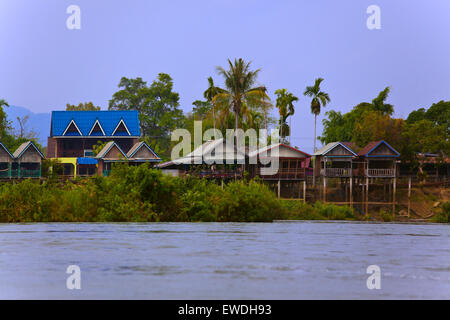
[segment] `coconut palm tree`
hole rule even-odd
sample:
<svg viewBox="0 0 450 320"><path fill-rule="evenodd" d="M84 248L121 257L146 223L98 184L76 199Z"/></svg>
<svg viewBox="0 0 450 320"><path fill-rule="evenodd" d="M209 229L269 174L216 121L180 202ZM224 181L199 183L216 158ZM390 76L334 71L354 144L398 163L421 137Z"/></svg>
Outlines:
<svg viewBox="0 0 450 320"><path fill-rule="evenodd" d="M242 58L234 59L234 63L228 58L229 70L226 70L221 67L217 67L218 74L223 76L225 81L225 88L223 92L216 94L212 100L213 104L220 110L220 116L222 119L226 119L230 112L233 112L235 117L235 130L239 129L239 119L245 120L251 118L250 109L261 107L263 100L269 98L266 93L266 87L254 87L260 69L254 70L255 71L250 70L250 62L246 63ZM236 145L238 144L237 135L235 131Z"/></svg>
<svg viewBox="0 0 450 320"><path fill-rule="evenodd" d="M288 89L279 89L275 91L276 96L277 94L276 107L278 108L280 116L280 136L284 139L288 133L291 138L291 130L290 126L288 126L286 122L288 117L293 115L295 111L293 103L299 100L298 98L291 93L286 90ZM289 144L291 140L289 137Z"/></svg>
<svg viewBox="0 0 450 320"><path fill-rule="evenodd" d="M221 88L214 85L214 82L212 77L209 77L208 80L208 84L209 84L208 88L204 91L203 95L204 97L207 101L208 102L212 104L213 118L213 123L214 129L216 128L215 123L215 109L213 104L212 103L213 98L218 94L220 93L224 93L226 91L225 90Z"/></svg>
<svg viewBox="0 0 450 320"><path fill-rule="evenodd" d="M9 105L4 99L0 99L0 107L4 106L9 107Z"/></svg>
<svg viewBox="0 0 450 320"><path fill-rule="evenodd" d="M330 100L329 96L327 93L320 90L320 85L324 78L317 78L313 86L307 86L304 92L304 96L312 97L311 106L311 112L315 115L314 132L314 152L316 152L316 123L317 117L320 113L321 107L325 107Z"/></svg>

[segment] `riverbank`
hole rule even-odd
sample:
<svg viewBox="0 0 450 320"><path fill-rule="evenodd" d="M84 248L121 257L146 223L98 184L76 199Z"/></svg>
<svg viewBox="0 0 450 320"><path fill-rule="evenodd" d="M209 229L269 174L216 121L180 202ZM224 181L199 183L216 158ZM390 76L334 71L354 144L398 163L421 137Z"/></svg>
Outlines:
<svg viewBox="0 0 450 320"><path fill-rule="evenodd" d="M380 211L379 215L363 216L348 207L317 202L312 204L289 200L278 200L273 192L265 185L257 181L238 181L227 183L223 187L205 179L191 178L180 178L164 175L160 171L150 169L145 165L140 166L117 166L108 178L96 176L88 179L79 179L68 182L50 179L43 181L28 180L17 182L0 184L0 222L214 222L270 222L274 220L377 220L392 221L392 214ZM444 204L439 222L448 222L450 205Z"/></svg>

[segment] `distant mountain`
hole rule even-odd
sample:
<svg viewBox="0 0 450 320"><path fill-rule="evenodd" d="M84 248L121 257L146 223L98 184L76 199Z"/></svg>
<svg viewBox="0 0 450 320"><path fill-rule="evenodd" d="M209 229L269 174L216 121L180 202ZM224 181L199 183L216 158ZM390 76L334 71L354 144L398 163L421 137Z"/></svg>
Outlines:
<svg viewBox="0 0 450 320"><path fill-rule="evenodd" d="M9 107L5 107L3 108L7 115L8 120L12 122L12 126L15 132L20 129L17 119L17 117L23 117L27 115L29 116L27 123L26 121L25 129L28 131L34 131L37 135L39 143L43 146L47 146L47 138L50 133L51 113L35 113L23 107L15 106L10 105Z"/></svg>

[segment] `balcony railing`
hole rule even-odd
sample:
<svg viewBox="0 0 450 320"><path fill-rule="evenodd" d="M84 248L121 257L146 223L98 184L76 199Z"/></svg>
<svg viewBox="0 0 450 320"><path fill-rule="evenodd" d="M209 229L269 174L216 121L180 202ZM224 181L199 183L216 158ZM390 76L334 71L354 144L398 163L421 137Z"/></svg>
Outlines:
<svg viewBox="0 0 450 320"><path fill-rule="evenodd" d="M366 175L369 177L394 177L395 175L395 169L370 169L370 168L366 170Z"/></svg>
<svg viewBox="0 0 450 320"><path fill-rule="evenodd" d="M41 176L41 170L39 169L35 170L21 169L20 170L16 169L12 169L11 172L11 178L40 178Z"/></svg>
<svg viewBox="0 0 450 320"><path fill-rule="evenodd" d="M264 172L262 167L259 171L259 174L260 178L265 179L279 179L284 180L291 179L296 180L301 179L305 179L305 168L297 168L299 169L291 168L280 168L277 170L272 169L272 172L270 168L265 168Z"/></svg>
<svg viewBox="0 0 450 320"><path fill-rule="evenodd" d="M351 173L351 169L349 168L324 168L326 169L321 169L320 173L322 176L331 177L350 177Z"/></svg>
<svg viewBox="0 0 450 320"><path fill-rule="evenodd" d="M10 176L10 174L9 169L5 169L7 170L0 170L0 178L9 178Z"/></svg>
<svg viewBox="0 0 450 320"><path fill-rule="evenodd" d="M201 177L206 178L229 178L240 177L242 176L242 172L235 170L201 170L199 171L186 171L181 175L192 175Z"/></svg>

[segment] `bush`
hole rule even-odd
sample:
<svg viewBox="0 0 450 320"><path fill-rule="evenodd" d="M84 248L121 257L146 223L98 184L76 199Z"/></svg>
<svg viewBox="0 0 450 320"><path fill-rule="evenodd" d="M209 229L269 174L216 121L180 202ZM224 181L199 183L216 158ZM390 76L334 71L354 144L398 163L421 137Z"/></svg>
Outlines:
<svg viewBox="0 0 450 320"><path fill-rule="evenodd" d="M450 202L445 202L442 206L442 210L440 213L433 217L432 221L434 222L441 223L450 223Z"/></svg>
<svg viewBox="0 0 450 320"><path fill-rule="evenodd" d="M312 205L299 201L284 200L283 205L288 213L285 219L296 220L355 220L356 218L351 208L347 206L340 206L332 204L326 204L318 202Z"/></svg>
<svg viewBox="0 0 450 320"><path fill-rule="evenodd" d="M111 221L224 221L271 221L282 217L284 209L273 193L264 185L254 181L248 182L240 181L227 184L223 189L214 183L205 179L189 178L184 179L162 174L159 170L150 169L147 164L137 166L115 165L110 177L95 177L84 179L78 179L63 184L53 179L49 179L44 182L32 180L0 184L0 222L45 222L49 221L74 222L84 221L88 222Z"/></svg>
<svg viewBox="0 0 450 320"><path fill-rule="evenodd" d="M386 210L381 209L380 211L380 215L383 221L385 222L389 222L393 221L393 215L391 213L384 211Z"/></svg>

